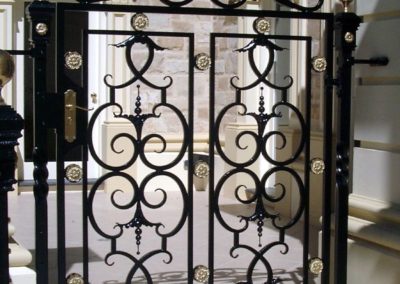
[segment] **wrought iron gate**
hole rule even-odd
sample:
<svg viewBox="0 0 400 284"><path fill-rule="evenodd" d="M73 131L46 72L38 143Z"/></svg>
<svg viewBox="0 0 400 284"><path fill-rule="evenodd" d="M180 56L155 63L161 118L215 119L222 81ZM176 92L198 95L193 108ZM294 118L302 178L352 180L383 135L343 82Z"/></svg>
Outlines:
<svg viewBox="0 0 400 284"><path fill-rule="evenodd" d="M301 230L301 250L296 275L301 283L314 283L312 275L322 273L321 283L330 283L330 240L333 129L332 131L332 86L338 83L343 92L349 85L339 68L339 81L333 80L333 44L334 14L317 12L324 3L320 0L313 6L305 7L286 0L275 0L282 9L278 11L244 9L247 1L212 1L214 8L192 7L192 0L178 1L161 0L158 6L96 4L94 0L77 3L50 3L46 1L33 1L27 9L31 24L32 56L34 60L35 120L35 148L33 157L35 165L36 229L36 263L39 283L48 283L49 270L47 208L47 133L49 129L56 129L57 186L57 283L94 283L91 276L101 272L91 269L90 234L98 234L108 245L102 257L106 266L118 266L119 256L130 261L130 267L123 274L123 283L191 283L195 281L213 283L282 283L288 280L279 277L278 257L283 263L291 248L288 242L290 229ZM176 15L250 18L253 22L254 33L210 33L209 53L196 53L195 32L164 31L162 26L146 30L149 19L147 15ZM127 64L131 77L121 82L113 82L113 74L102 74L106 92L101 94L103 102L88 116L90 36L123 35L124 41L103 43L122 50L125 58L114 65ZM66 222L66 182L82 182L82 241L80 274L71 273L67 267ZM246 44L235 49L236 54L242 54L255 78L251 83L233 75L229 81L223 81L228 92L223 105L217 105L217 63L220 59L216 48L220 39L243 40ZM198 164L194 148L195 89L199 87L195 79L195 72L205 72L209 69L209 146L207 159ZM130 125L130 131L122 131L111 136L108 147L117 156L127 149L118 149L117 142L126 139L131 147L127 160L117 164L109 163L96 147L94 132L98 122L106 111L113 117ZM157 83L147 77L157 55L166 57L169 51L158 42L158 38L173 38L184 42L185 67L186 77L177 81L167 70ZM196 243L194 209L196 203L193 179L209 177L208 192L208 263L197 263L196 256L200 250ZM310 146L311 120L312 78L313 71L323 74L324 153L322 158L312 157ZM86 14L90 12L108 12L131 13L132 30L94 30L86 26L78 30L70 30L70 13ZM167 121L165 113L175 116L181 138L175 157L164 163L148 159L146 147L156 140L162 147L155 152L160 155L166 151L169 143L162 133L145 130L150 121ZM312 50L312 35L275 34L271 28L271 20L292 19L321 21L325 29L324 50L317 57ZM302 46L304 67L293 72L304 74L304 93L297 105L293 104L291 88L296 81L294 74L274 75L276 58L288 52L293 41ZM310 238L310 178L311 174L322 174L324 181L322 192L322 254L319 258L310 248L316 236ZM157 188L158 202L149 201L147 186L160 176L175 184L181 206L172 213L178 215L176 222L168 231L166 224L151 217L153 212L163 207L170 200L169 183ZM297 141L287 156L281 158L274 152L290 147L288 135L273 124L283 118L284 113L290 113L298 123ZM155 266L175 262L182 247L186 250L184 260L187 274L178 279L164 274L155 279ZM241 130L232 141L223 141L220 134L228 122L237 117L254 122L254 130ZM125 222L114 221L110 232L103 228L101 222L106 217L95 212L108 199L113 208L125 212ZM351 57L356 25L347 26L337 21L336 32L344 35L339 56ZM56 91L48 91L46 70L49 66L48 43L55 39ZM339 150L339 179L346 195L348 143L342 141ZM229 271L218 277L229 265L218 261L221 252L233 260L241 260L243 271L235 278L230 278ZM237 216L228 218L222 194L228 187L240 211ZM289 194L298 197L298 202L289 201L295 212L285 218L274 205L286 199ZM89 156L103 169L103 174L91 184L87 175ZM250 156L241 160L226 153L228 143L241 152L253 146ZM133 109L127 110L118 100L122 89L132 98ZM150 172L140 179L128 170L139 163ZM173 101L171 91L178 84L185 84L185 94ZM70 151L77 152L83 165L66 164ZM187 177L179 176L174 170L187 159ZM345 256L337 254L337 269L345 274ZM266 54L264 67L260 70L256 55L260 50ZM75 33L79 44L66 42L65 34ZM96 203L98 196L105 187L110 187L110 194ZM283 175L295 186L291 188L278 180L277 175ZM124 188L115 186L109 181L115 178L125 180ZM143 103L150 91L154 94L151 108ZM252 110L245 104L250 101L257 101L257 108ZM121 240L129 236L130 247L121 246ZM146 49L147 55L137 55L136 47ZM268 110L268 95L276 98ZM255 171L253 166L261 161L265 166ZM247 92L257 90L258 95L248 98ZM230 182L233 178L240 180L232 187ZM179 247L171 245L177 238ZM217 236L226 234L222 242ZM236 220L234 226L226 220ZM342 234L338 225L336 234Z"/></svg>

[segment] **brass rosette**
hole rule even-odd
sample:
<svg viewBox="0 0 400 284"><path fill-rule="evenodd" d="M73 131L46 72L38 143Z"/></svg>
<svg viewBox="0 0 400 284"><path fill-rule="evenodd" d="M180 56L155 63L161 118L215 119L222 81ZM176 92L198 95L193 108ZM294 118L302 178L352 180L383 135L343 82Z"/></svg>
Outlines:
<svg viewBox="0 0 400 284"><path fill-rule="evenodd" d="M315 175L320 175L324 173L325 169L325 165L324 161L320 158L314 158L313 160L312 158L310 165L312 173L317 174Z"/></svg>
<svg viewBox="0 0 400 284"><path fill-rule="evenodd" d="M326 71L327 67L327 60L323 57L317 56L312 58L312 66L313 70L320 73Z"/></svg>
<svg viewBox="0 0 400 284"><path fill-rule="evenodd" d="M208 163L202 160L200 160L196 162L194 166L194 175L199 178L203 179L208 177L209 175L209 167Z"/></svg>
<svg viewBox="0 0 400 284"><path fill-rule="evenodd" d="M194 268L194 280L201 283L205 283L208 281L210 273L209 269L205 266L203 265L199 265Z"/></svg>
<svg viewBox="0 0 400 284"><path fill-rule="evenodd" d="M45 36L47 34L48 30L48 26L44 23L38 23L35 27L35 31L41 36Z"/></svg>
<svg viewBox="0 0 400 284"><path fill-rule="evenodd" d="M138 14L133 15L131 19L131 25L134 31L143 31L148 28L149 24L149 19L145 14L141 13L136 13Z"/></svg>
<svg viewBox="0 0 400 284"><path fill-rule="evenodd" d="M256 33L261 34L265 34L270 32L271 28L271 22L269 19L260 17L261 18L257 18L253 23L253 28Z"/></svg>
<svg viewBox="0 0 400 284"><path fill-rule="evenodd" d="M344 38L347 43L351 43L353 42L355 37L353 33L349 32L346 32L344 36Z"/></svg>
<svg viewBox="0 0 400 284"><path fill-rule="evenodd" d="M324 266L323 262L320 258L316 257L309 260L309 271L314 274L317 275L321 274L323 270Z"/></svg>
<svg viewBox="0 0 400 284"><path fill-rule="evenodd" d="M83 171L81 167L79 165L75 164L69 164L65 169L65 177L69 182L73 183L77 183L81 181L83 177Z"/></svg>
<svg viewBox="0 0 400 284"><path fill-rule="evenodd" d="M66 283L69 284L83 284L85 283L82 276L80 274L76 273L73 273L69 274L66 280Z"/></svg>
<svg viewBox="0 0 400 284"><path fill-rule="evenodd" d="M70 51L64 54L65 61L65 67L71 70L78 70L82 65L82 57L80 53L74 51Z"/></svg>
<svg viewBox="0 0 400 284"><path fill-rule="evenodd" d="M204 71L210 68L212 61L211 63L211 59L209 55L205 53L201 53L197 55L196 54L195 61L195 67L199 70Z"/></svg>

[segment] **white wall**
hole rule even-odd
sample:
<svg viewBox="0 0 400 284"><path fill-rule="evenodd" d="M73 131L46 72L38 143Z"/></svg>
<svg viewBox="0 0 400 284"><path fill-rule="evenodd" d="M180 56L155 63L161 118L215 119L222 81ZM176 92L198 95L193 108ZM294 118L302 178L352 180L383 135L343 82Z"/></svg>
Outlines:
<svg viewBox="0 0 400 284"><path fill-rule="evenodd" d="M399 54L400 42L398 31L400 24L400 2L395 0L371 1L359 1L356 10L359 15L364 16L364 21L361 25L358 32L357 48L355 58L366 59L376 56L388 56L390 60L389 65L384 67L372 67L368 65L356 65L354 69L356 80L356 88L353 102L354 108L354 140L361 140L361 148L356 148L354 155L354 194L365 195L378 199L400 204L399 170L400 160L400 115L398 109L400 102L400 58Z"/></svg>
<svg viewBox="0 0 400 284"><path fill-rule="evenodd" d="M400 165L400 115L398 109L400 102L400 59L398 52L400 48L400 39L398 29L400 22L400 2L396 0L375 0L363 1L359 0L355 6L355 12L364 19L357 34L357 47L354 58L365 59L378 56L388 56L390 61L389 65L384 67L372 67L368 65L358 65L354 66L355 88L353 96L354 124L354 139L360 141L360 147L354 148L353 175L353 193L350 197L349 237L353 240L349 242L348 261L348 283L400 283L400 275L398 271L400 260L400 177L399 173ZM362 270L362 273L354 273Z"/></svg>

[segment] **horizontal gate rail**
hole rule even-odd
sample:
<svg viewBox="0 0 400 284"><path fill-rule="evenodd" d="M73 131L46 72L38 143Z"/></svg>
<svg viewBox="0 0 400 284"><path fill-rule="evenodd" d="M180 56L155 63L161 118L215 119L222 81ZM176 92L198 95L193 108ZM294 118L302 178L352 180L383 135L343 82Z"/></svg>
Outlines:
<svg viewBox="0 0 400 284"><path fill-rule="evenodd" d="M103 12L123 12L130 13L134 12L152 14L190 15L215 16L233 16L256 17L268 17L292 19L328 20L333 18L333 14L329 13L313 12L314 13L304 12L281 11L265 10L225 9L219 8L207 8L173 7L151 6L127 5L93 4L81 5L70 3L58 3L57 5L58 9L62 9L70 11L80 11Z"/></svg>

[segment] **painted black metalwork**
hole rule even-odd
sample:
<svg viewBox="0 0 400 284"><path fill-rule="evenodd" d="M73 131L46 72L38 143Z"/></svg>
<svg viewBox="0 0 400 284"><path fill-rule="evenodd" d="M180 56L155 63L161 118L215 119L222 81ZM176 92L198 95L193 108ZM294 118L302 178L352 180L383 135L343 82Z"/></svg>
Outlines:
<svg viewBox="0 0 400 284"><path fill-rule="evenodd" d="M109 259L115 255L121 255L131 260L133 264L131 269L126 277L126 283L130 283L140 270L148 283L153 283L149 267L146 267L145 262L156 255L161 254L166 255L165 263L170 263L173 259L173 253L168 250L168 240L179 232L187 221L192 227L192 169L189 170L189 187L185 186L182 180L170 170L180 162L187 152L189 161L193 160L192 147L193 123L192 119L193 101L193 61L189 59L189 95L188 99L189 115L188 120L178 108L168 102L168 89L174 84L171 76L164 76L165 85L156 85L145 78L145 74L153 62L155 52L166 50L154 42L150 36L186 37L190 39L189 58L194 57L193 35L181 33L157 33L127 32L131 36L122 43L114 44L116 48L124 48L126 62L134 77L123 83L114 85L108 81L112 78L111 74L105 75L104 82L109 89L109 101L96 109L89 122L88 129L88 148L91 155L97 163L110 172L99 178L92 187L87 197L87 215L93 227L97 233L110 241L110 251L105 258L105 262L109 265L114 265ZM113 165L105 163L96 152L93 142L93 128L101 113L110 107L114 108L114 117L128 120L134 127L134 133L119 133L112 138L110 144L111 150L117 154L121 154L124 150L116 150L115 145L120 138L126 138L131 142L134 150L128 161L120 165ZM183 139L180 150L172 161L162 165L153 164L146 156L145 148L147 143L152 140L159 140L163 146L157 153L162 154L167 146L167 140L161 135L156 133L143 135L143 127L148 119L163 119L161 109L167 109L175 114L182 129ZM133 198L128 202L122 205L116 201L116 196L121 193L121 189L113 189L111 196L111 202L114 207L121 210L135 209L130 221L125 223L116 223L113 234L104 232L95 217L95 211L93 205L96 194L103 184L116 177L120 177L128 181L130 187L123 190L133 191ZM168 195L165 189L159 188L155 191L161 193L162 198L159 203L153 204L148 201L145 195L147 185L155 178L161 176L167 177L176 184L182 196L183 204L180 217L175 227L168 232L163 232L164 224L150 221L143 211L144 207L152 209L162 208L166 203ZM134 114L125 114L122 106L115 101L115 90L128 87L136 83L137 93ZM151 251L140 257L140 246L143 241L142 233L143 227L150 227L154 229L154 233L160 237L160 248ZM141 83L159 92L160 100L149 113L144 113L141 102ZM134 230L137 249L137 256L132 255L125 251L116 250L118 239L129 229ZM145 165L153 171L141 181L136 180L124 171L140 160ZM131 47L140 44L146 47L148 51L148 57L140 71L135 66L132 59L135 54ZM188 272L193 268L192 243L192 230L189 228L188 245ZM93 31L89 34L127 34L126 31ZM189 278L188 283L193 282Z"/></svg>
<svg viewBox="0 0 400 284"><path fill-rule="evenodd" d="M327 62L327 69L324 78L324 87L325 99L323 104L324 114L324 154L325 168L323 185L322 228L322 239L321 243L322 259L323 263L326 264L331 263L331 226L332 204L331 200L333 183L334 179L332 167L334 143L333 130L333 119L332 115L333 105L333 86L332 82L333 66L333 33L334 26L333 24L334 20L333 15L327 19L326 32L326 41L325 50ZM330 283L330 268L322 270L321 279L322 283Z"/></svg>
<svg viewBox="0 0 400 284"><path fill-rule="evenodd" d="M9 250L8 225L9 221L8 214L8 192L13 191L13 185L17 182L15 178L15 171L17 160L17 155L14 147L18 145L17 139L21 137L21 131L24 125L24 122L21 116L13 109L7 105L0 105L0 264L0 283L9 283ZM3 85L0 78L0 99L1 97L1 89Z"/></svg>
<svg viewBox="0 0 400 284"><path fill-rule="evenodd" d="M33 64L34 98L35 111L34 114L34 143L33 156L34 170L33 175L34 179L35 213L36 236L35 245L36 253L35 258L37 277L37 282L45 284L48 283L48 216L47 197L49 189L47 181L48 176L47 163L47 151L48 111L47 100L48 92L46 84L46 54L49 37L51 32L50 23L51 18L54 11L54 5L46 1L34 1L27 7L28 18L30 22L30 39L32 43ZM46 26L47 32L43 31Z"/></svg>
<svg viewBox="0 0 400 284"><path fill-rule="evenodd" d="M353 141L351 134L351 94L352 70L353 62L352 53L356 46L356 31L362 19L353 13L341 13L336 15L335 20L335 45L337 52L338 69L337 74L337 93L339 100L339 111L338 120L339 128L337 140L336 159L336 206L335 210L336 214L335 221L335 268L334 272L335 276L335 283L346 283L347 279L347 249L348 227L348 217L349 207L348 200L351 187L350 163Z"/></svg>
<svg viewBox="0 0 400 284"><path fill-rule="evenodd" d="M389 64L389 58L385 56L381 56L383 57L373 57L369 59L353 59L353 64L367 64L371 66L385 66Z"/></svg>
<svg viewBox="0 0 400 284"><path fill-rule="evenodd" d="M299 4L295 1L285 0L275 0L278 4L303 12L314 12L318 10L323 6L324 0L318 0L314 6L304 6ZM225 1L215 0L211 0L211 2L218 6L222 8L229 9L234 9L242 7L246 4L247 0ZM161 3L173 8L182 7L187 5L193 2L193 0L184 0L178 1L164 0L160 0ZM77 2L84 4L89 4L99 2L102 0L77 0ZM107 2L108 0L104 1Z"/></svg>
<svg viewBox="0 0 400 284"><path fill-rule="evenodd" d="M211 0L219 8L198 8L190 7L191 0L160 0L161 6L153 6L97 4L92 0L81 0L80 4L64 3L55 6L47 1L34 1L28 9L31 20L31 36L34 48L29 53L34 57L35 105L35 138L34 165L36 212L36 263L39 283L48 284L47 208L47 174L46 135L49 128L56 126L58 135L58 173L64 172L64 154L76 146L81 148L83 163L83 215L88 218L97 233L110 241L110 251L105 257L105 263L112 265L111 256L120 255L132 261L132 266L126 277L127 284L141 271L148 283L152 283L151 268L146 267L146 261L156 255L164 255L167 263L172 262L173 254L168 247L168 242L186 223L188 227L188 283L193 283L193 169L189 166L188 187L170 170L188 153L189 164L193 164L193 153L194 35L185 33L112 31L83 31L84 43L83 58L87 59L89 54L87 38L89 34L104 34L127 35L127 41L115 44L115 48L124 48L126 63L133 75L131 79L116 85L111 83L112 74L104 75L104 83L108 88L108 102L98 107L89 121L87 133L80 133L77 141L70 145L62 140L64 130L62 124L57 122L50 125L46 112L46 105L50 100L46 86L46 46L49 34L55 28L50 25L50 19L57 13L58 93L63 94L69 83L64 82L63 71L64 37L65 11L97 11L226 16L263 17L323 20L326 24L327 34L326 49L327 69L325 77L325 125L324 132L326 172L324 176L323 226L322 258L326 266L322 275L323 283L329 283L331 191L332 175L332 126L333 14L314 13L323 5L323 0L316 0L313 6L302 6L288 0L275 0L280 4L297 11L261 11L240 9L246 1L229 1ZM265 254L275 247L281 247L284 255L290 250L285 240L286 230L295 225L303 215L304 219L303 282L308 283L309 276L307 272L309 231L309 174L307 166L310 159L309 138L310 124L311 70L309 65L306 69L306 112L302 112L288 100L288 92L294 81L290 75L285 77L286 83L282 85L275 84L267 77L272 71L276 53L287 52L274 41L294 40L306 42L306 61L311 63L311 38L305 37L232 34L211 34L211 60L216 61L216 38L227 37L253 39L252 43L236 51L247 54L249 64L257 79L248 85L242 86L238 77L233 77L230 84L234 91L234 101L223 108L219 113L215 114L215 64L210 68L210 132L209 249L210 284L214 282L214 218L234 236L230 255L234 258L239 257L238 251L246 250L255 256L248 266L245 283L253 283L254 268L259 264L264 265L266 283L275 283L273 270ZM347 211L349 142L349 108L350 68L352 63L358 63L350 57L355 44L344 41L344 32L355 32L356 15L344 14L336 18L339 58L338 82L341 101L341 116L337 166L338 195L337 222L336 266L337 283L345 283L345 248L347 241ZM146 78L146 73L152 64L156 52L163 52L163 48L155 43L152 38L157 36L184 37L189 39L188 117L168 101L168 90L174 83L171 77L165 76L165 84L157 85ZM119 133L111 139L110 149L116 154L122 153L116 146L118 139L127 139L131 142L134 152L128 161L119 165L111 165L101 159L94 146L92 136L94 125L99 116L110 108L116 109L114 116L130 123L134 129L134 133ZM163 119L161 109L167 109L175 115L182 129L184 142L173 161L163 165L155 165L147 158L144 148L151 140L157 140L164 146L160 153L165 151L168 143L163 136L156 133L145 135L142 130L149 119ZM130 222L116 223L114 234L104 232L95 217L93 202L100 186L114 178L121 178L127 181L133 194L132 199L122 204L116 200L121 190L115 189L110 198L112 204L115 208L133 211ZM145 190L150 181L159 176L167 177L176 184L182 194L183 206L178 223L170 232L162 232L163 223L151 221L142 208L158 209L165 205L168 195L165 189L157 189L162 198L158 204L152 204L146 199ZM247 204L255 203L253 214L240 216L243 225L239 229L230 227L224 220L218 203L222 188L229 178L240 174L248 176L254 182L255 192L249 200L240 199L239 193L245 186L238 186L235 190L235 196L239 203ZM246 149L242 142L245 137L253 139L257 144L252 156L244 162L235 161L226 155L218 134L225 115L232 110L239 110L239 116L252 118L258 127L256 132L244 131L236 137L235 146L239 149ZM266 149L267 142L277 138L282 142L277 151L288 146L285 135L277 130L266 132L268 123L281 117L280 108L288 108L298 120L300 127L301 139L292 156L284 160L278 160ZM287 188L281 184L274 185L279 192L278 196L270 196L266 190L268 181L274 174L283 172L293 178L298 188L300 200L295 216L286 223L279 222L279 215L265 208L264 203L277 203L285 197ZM64 180L59 173L58 182L58 282L62 284L65 280L65 233ZM136 107L133 114L128 114L115 99L116 90L136 85ZM108 173L99 178L89 191L87 181L87 161L89 153ZM144 229L149 229L160 238L160 247L140 256ZM132 255L117 247L118 239L128 231L134 231L138 255ZM151 88L160 93L159 100L151 111L146 112L141 103L143 85ZM242 243L241 235L253 221L258 223L256 234L259 238L259 250ZM153 171L140 182L123 171L139 160ZM244 92L255 88L260 91L258 112L249 112L241 97ZM83 226L83 244L84 280L89 284L88 222L85 218ZM279 231L279 239L269 244L262 244L263 226L268 221ZM147 46L148 55L143 66L139 68L132 61L133 45ZM269 57L265 70L258 70L254 57L254 48L267 49ZM220 180L215 180L215 154L219 154L225 163L232 167ZM260 157L273 166L270 170L259 175L248 168ZM269 110L265 108L265 88L273 89L281 99ZM304 154L304 180L289 166ZM88 62L83 65L84 86L78 92L87 93ZM63 106L58 102L56 106L63 113ZM46 24L47 32L42 25L39 30L37 24Z"/></svg>
<svg viewBox="0 0 400 284"><path fill-rule="evenodd" d="M306 42L306 60L311 61L311 37L272 36L258 35L248 45L235 51L247 53L250 66L257 78L254 82L244 86L240 86L235 82L240 79L234 76L231 80L231 85L235 90L234 95L235 101L227 105L218 113L214 121L214 111L210 116L210 152L213 153L214 145L217 152L226 164L234 168L225 173L215 186L215 190L210 192L210 222L214 215L222 226L233 234L233 243L230 254L233 258L239 257L236 251L243 249L253 253L254 257L247 269L246 282L240 283L253 283L254 269L258 262L262 263L266 271L265 283L272 283L276 281L269 261L265 258L265 254L274 247L280 246L284 249L280 253L285 254L290 250L285 241L285 231L296 224L304 213L304 250L303 257L306 264L308 257L308 204L309 176L306 164L304 165L305 173L304 183L298 173L289 166L298 159L301 153L305 153L305 160L309 161L310 98L311 70L308 65L306 72L306 113L302 114L299 109L288 101L288 91L294 82L290 74L284 78L289 82L281 87L269 81L268 77L274 65L276 52L285 52L285 49L275 44L271 40L298 40ZM235 145L238 149L245 150L245 146L241 145L241 140L247 136L255 141L255 148L251 157L247 160L242 162L236 161L226 155L219 136L221 123L228 111L234 109L238 109L238 115L252 117L257 125L257 132L243 131L236 136ZM248 176L254 183L255 191L251 198L244 200L239 195L239 191L248 189L244 184L235 187L235 198L242 204L255 204L254 212L247 216L239 216L240 222L244 224L239 228L232 228L223 218L219 203L221 192L228 179L240 174ZM280 150L286 147L286 136L278 130L266 131L267 124L275 119L279 119L281 115L277 108L287 107L295 114L300 126L300 142L290 158L283 160L278 160L268 153L267 144L272 137L279 137L283 143L276 148ZM286 194L286 187L282 184L275 184L275 188L280 190L279 196L272 196L267 193L267 181L278 172L287 172L297 185L300 199L296 213L285 223L281 223L280 214L267 211L264 203L276 203L282 200ZM242 101L242 92L254 88L260 88L258 113L248 112L246 106ZM257 234L259 238L259 250L240 242L240 235L247 230L251 221L257 222ZM279 240L262 246L263 225L268 221L279 231ZM281 95L281 100L273 105L270 112L266 112L263 92L265 86L275 91ZM256 47L267 49L269 57L264 71L260 72L254 59L254 51ZM260 158L267 160L273 167L260 176L248 168ZM215 50L215 38L221 37L251 38L255 35L231 34L212 34L211 47ZM211 79L211 90L210 109L214 109L215 82ZM308 283L308 274L306 266L304 266L304 283ZM215 68L211 68L210 73L212 79L215 75ZM213 270L213 259L210 259L209 269ZM212 52L212 61L215 62L215 52ZM214 188L214 181L211 181L210 188ZM213 281L212 273L209 280ZM210 229L215 225L210 223ZM211 166L214 167L214 159ZM209 255L213 255L211 249Z"/></svg>

